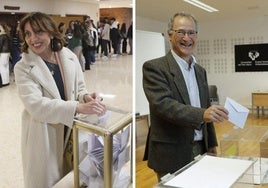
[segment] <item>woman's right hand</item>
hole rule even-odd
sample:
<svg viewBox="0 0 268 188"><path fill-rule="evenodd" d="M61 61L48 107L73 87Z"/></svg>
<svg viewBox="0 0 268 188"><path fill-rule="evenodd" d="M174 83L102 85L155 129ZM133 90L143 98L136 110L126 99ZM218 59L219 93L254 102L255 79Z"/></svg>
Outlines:
<svg viewBox="0 0 268 188"><path fill-rule="evenodd" d="M100 116L104 115L106 111L106 107L101 101L97 99L94 99L89 102L85 103L78 103L76 107L76 113L89 114L98 114L96 115Z"/></svg>

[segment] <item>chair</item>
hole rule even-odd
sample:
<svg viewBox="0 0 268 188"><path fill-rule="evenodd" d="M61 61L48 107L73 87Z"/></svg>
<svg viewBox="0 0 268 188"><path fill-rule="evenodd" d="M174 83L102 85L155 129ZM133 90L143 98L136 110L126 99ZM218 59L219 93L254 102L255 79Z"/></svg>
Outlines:
<svg viewBox="0 0 268 188"><path fill-rule="evenodd" d="M217 91L217 86L215 85L209 85L209 92L210 100L211 104L217 104L218 106L219 102L219 97Z"/></svg>

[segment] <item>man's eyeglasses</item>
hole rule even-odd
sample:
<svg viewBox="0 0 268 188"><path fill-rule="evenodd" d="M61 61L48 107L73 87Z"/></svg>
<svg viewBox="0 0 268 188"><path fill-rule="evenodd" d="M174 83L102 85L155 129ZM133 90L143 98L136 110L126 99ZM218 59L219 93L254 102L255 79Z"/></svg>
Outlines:
<svg viewBox="0 0 268 188"><path fill-rule="evenodd" d="M177 33L179 35L177 36L184 37L186 34L190 37L196 37L197 33L197 31L193 30L187 30L189 31L178 29L180 30L171 30Z"/></svg>

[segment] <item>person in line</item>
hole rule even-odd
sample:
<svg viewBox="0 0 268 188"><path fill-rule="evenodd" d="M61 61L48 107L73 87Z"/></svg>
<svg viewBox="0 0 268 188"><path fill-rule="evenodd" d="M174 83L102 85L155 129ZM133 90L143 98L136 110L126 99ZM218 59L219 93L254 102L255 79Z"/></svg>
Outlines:
<svg viewBox="0 0 268 188"><path fill-rule="evenodd" d="M64 175L70 171L64 159L64 141L66 141L65 129L72 129L74 116L78 113L87 114L96 114L100 116L104 114L106 110L105 106L99 99L96 93L89 94L86 88L82 70L77 57L72 51L65 47L63 47L64 43L63 35L59 32L55 23L48 15L40 12L28 13L21 21L20 26L20 31L23 40L22 49L23 53L22 58L15 66L14 70L16 83L18 90L19 96L23 103L24 107L22 114L22 129L21 144L24 184L24 188L50 188L58 182Z"/></svg>
<svg viewBox="0 0 268 188"><path fill-rule="evenodd" d="M11 40L10 42L8 27L6 23L0 23L0 87L9 85L10 81L9 80L9 61L11 49Z"/></svg>
<svg viewBox="0 0 268 188"><path fill-rule="evenodd" d="M133 49L131 48L133 48L132 44L133 32L132 25L132 21L131 24L128 29L127 34L128 41L130 50L128 54L131 55L132 55L133 51Z"/></svg>
<svg viewBox="0 0 268 188"><path fill-rule="evenodd" d="M110 25L108 23L108 19L106 18L103 20L104 24L101 34L102 42L103 55L102 59L105 60L109 59L108 58L108 44L110 41Z"/></svg>
<svg viewBox="0 0 268 188"><path fill-rule="evenodd" d="M90 70L91 61L90 58L90 37L87 31L88 25L85 21L82 25L82 52L85 59L85 70Z"/></svg>
<svg viewBox="0 0 268 188"><path fill-rule="evenodd" d="M83 54L83 48L82 43L83 35L82 31L81 26L79 23L75 23L74 25L73 36L69 41L67 47L74 52L77 56L79 60L82 70L85 71L85 66L86 63L85 58Z"/></svg>
<svg viewBox="0 0 268 188"><path fill-rule="evenodd" d="M96 48L97 57L100 58L102 53L103 53L102 44L101 46L102 42L102 38L101 35L103 28L103 24L100 20L99 22L97 22L98 39L98 46Z"/></svg>
<svg viewBox="0 0 268 188"><path fill-rule="evenodd" d="M94 44L92 50L90 54L91 62L91 64L94 64L96 60L95 58L96 52L96 48L98 45L99 40L98 37L98 32L95 25L94 24L93 20L92 19L89 23L89 31L88 31L91 35L91 36L93 39Z"/></svg>
<svg viewBox="0 0 268 188"><path fill-rule="evenodd" d="M14 26L13 26L12 30L11 34L12 33L11 37L12 41L11 46L11 67L10 69L12 73L14 68L14 67L17 62L21 59L21 54L20 50L21 46L20 45L21 41L19 35L19 26L20 22L18 20Z"/></svg>
<svg viewBox="0 0 268 188"><path fill-rule="evenodd" d="M65 28L65 23L64 22L60 22L58 26L58 29L61 34L64 34Z"/></svg>
<svg viewBox="0 0 268 188"><path fill-rule="evenodd" d="M173 173L193 161L196 156L206 153L216 155L217 140L213 122L221 122L228 119L228 111L223 107L219 105L211 105L210 102L207 78L205 69L198 64L193 54L197 41L198 25L197 21L192 15L184 13L176 13L170 20L168 27L168 34L172 49L164 56L144 63L143 67L143 85L144 91L149 102L151 126L147 144L148 158L148 166L156 172L159 182L162 177L168 173Z"/></svg>
<svg viewBox="0 0 268 188"><path fill-rule="evenodd" d="M65 35L66 28L66 24L64 22L60 22L58 25L58 31L63 35L64 35L65 42L64 46L67 47L68 45L68 43L69 39L72 39L70 38L67 38L67 35ZM68 31L73 33L73 30L70 30ZM69 33L69 37L72 36L73 34L70 35L70 33Z"/></svg>
<svg viewBox="0 0 268 188"><path fill-rule="evenodd" d="M75 22L76 21L72 20L70 22L69 20L69 25L65 32L65 36L67 40L66 42L67 44L72 37L73 37L74 27Z"/></svg>
<svg viewBox="0 0 268 188"><path fill-rule="evenodd" d="M84 20L84 22L90 22L91 21L91 17L87 15Z"/></svg>
<svg viewBox="0 0 268 188"><path fill-rule="evenodd" d="M83 23L83 37L82 42L83 50L83 54L85 58L85 70L90 70L90 65L94 64L93 63L92 56L92 54L94 54L95 47L94 44L94 39L90 30L90 21L89 23L88 21Z"/></svg>
<svg viewBox="0 0 268 188"><path fill-rule="evenodd" d="M120 33L122 41L122 53L123 55L127 53L127 36L126 23L123 23L120 29Z"/></svg>
<svg viewBox="0 0 268 188"><path fill-rule="evenodd" d="M119 55L118 50L118 45L120 37L118 27L118 22L115 18L111 18L110 34L110 38L112 45L113 51L113 55L111 56L116 57L117 55L118 53Z"/></svg>

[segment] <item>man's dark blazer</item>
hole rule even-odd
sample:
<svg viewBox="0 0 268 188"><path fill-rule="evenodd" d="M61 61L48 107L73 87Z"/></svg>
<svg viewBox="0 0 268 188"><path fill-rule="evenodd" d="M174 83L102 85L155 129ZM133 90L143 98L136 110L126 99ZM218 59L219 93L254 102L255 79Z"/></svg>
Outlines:
<svg viewBox="0 0 268 188"><path fill-rule="evenodd" d="M210 105L208 86L206 72L204 68L197 64L194 66L199 92L201 108L191 106L186 84L180 68L170 51L166 56L145 62L143 66L143 85L144 91L149 103L150 113L150 132L148 140L148 166L158 172L168 172L173 173L193 160L192 153L194 134L195 129L203 129L203 138L206 150L211 147L217 146L217 140L213 123L203 123L203 116L204 112Z"/></svg>

